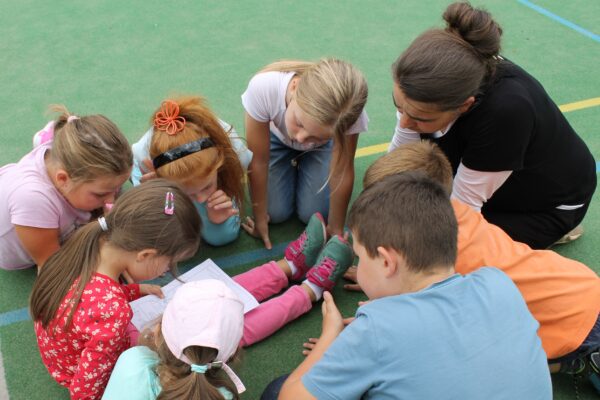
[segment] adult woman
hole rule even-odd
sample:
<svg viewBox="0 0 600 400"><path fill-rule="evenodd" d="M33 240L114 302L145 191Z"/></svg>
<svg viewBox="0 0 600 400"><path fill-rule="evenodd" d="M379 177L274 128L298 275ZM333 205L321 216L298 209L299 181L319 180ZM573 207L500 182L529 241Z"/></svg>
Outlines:
<svg viewBox="0 0 600 400"><path fill-rule="evenodd" d="M398 111L398 122L391 149L404 142L425 138L435 141L444 151L452 163L455 176L452 196L481 211L488 221L500 226L515 240L527 243L533 248L546 248L577 227L585 215L596 186L595 161L586 145L577 135L538 81L518 66L499 55L501 28L486 11L472 8L468 3L454 3L447 8L443 16L447 28L429 30L418 37L393 65L394 87L394 101Z"/></svg>

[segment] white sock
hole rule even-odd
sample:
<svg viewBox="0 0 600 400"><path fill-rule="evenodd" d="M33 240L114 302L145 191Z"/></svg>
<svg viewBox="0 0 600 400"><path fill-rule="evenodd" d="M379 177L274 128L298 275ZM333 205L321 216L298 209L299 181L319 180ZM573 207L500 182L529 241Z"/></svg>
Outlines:
<svg viewBox="0 0 600 400"><path fill-rule="evenodd" d="M323 288L311 282L307 279L306 279L301 283L306 285L312 290L315 295L316 299L316 301L318 301L322 298L324 290Z"/></svg>
<svg viewBox="0 0 600 400"><path fill-rule="evenodd" d="M285 258L284 259L287 263L290 268L291 272L291 276L295 276L298 270L298 269L293 262Z"/></svg>

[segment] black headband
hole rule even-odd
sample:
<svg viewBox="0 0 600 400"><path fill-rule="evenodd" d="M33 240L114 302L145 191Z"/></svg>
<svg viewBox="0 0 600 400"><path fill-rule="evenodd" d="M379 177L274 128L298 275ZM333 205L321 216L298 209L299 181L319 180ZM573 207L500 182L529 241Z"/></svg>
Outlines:
<svg viewBox="0 0 600 400"><path fill-rule="evenodd" d="M155 170L159 168L164 165L189 155L214 146L213 141L209 138L202 138L197 140L187 143L174 148L163 153L154 158L152 162Z"/></svg>

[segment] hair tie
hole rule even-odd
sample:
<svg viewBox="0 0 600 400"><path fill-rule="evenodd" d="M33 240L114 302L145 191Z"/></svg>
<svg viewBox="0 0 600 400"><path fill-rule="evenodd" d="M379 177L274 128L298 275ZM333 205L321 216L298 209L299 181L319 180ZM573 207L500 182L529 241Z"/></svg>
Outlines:
<svg viewBox="0 0 600 400"><path fill-rule="evenodd" d="M71 122L75 120L79 120L80 118L78 116L74 115L70 115L67 119L67 123Z"/></svg>
<svg viewBox="0 0 600 400"><path fill-rule="evenodd" d="M179 146L169 150L159 155L152 160L153 166L155 170L159 168L164 165L189 155L203 150L215 146L214 142L209 138L205 137Z"/></svg>
<svg viewBox="0 0 600 400"><path fill-rule="evenodd" d="M169 135L174 135L183 130L186 122L185 118L179 115L179 106L175 101L167 100L161 104L161 109L155 114L154 123L154 127L159 130L164 131Z"/></svg>
<svg viewBox="0 0 600 400"><path fill-rule="evenodd" d="M102 230L102 231L107 232L108 230L108 225L106 220L105 217L101 217L97 220Z"/></svg>
<svg viewBox="0 0 600 400"><path fill-rule="evenodd" d="M224 364L222 361L215 361L202 365L195 364L191 364L191 371L198 373L204 374L207 370L214 369L219 369L223 368Z"/></svg>
<svg viewBox="0 0 600 400"><path fill-rule="evenodd" d="M192 364L191 367L191 371L197 373L204 374L208 369L207 365L202 365Z"/></svg>

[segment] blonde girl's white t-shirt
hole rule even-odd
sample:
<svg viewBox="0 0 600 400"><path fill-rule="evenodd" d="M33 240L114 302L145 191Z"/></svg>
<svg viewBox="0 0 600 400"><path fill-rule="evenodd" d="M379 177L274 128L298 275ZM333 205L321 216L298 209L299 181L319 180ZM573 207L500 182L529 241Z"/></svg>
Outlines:
<svg viewBox="0 0 600 400"><path fill-rule="evenodd" d="M15 164L9 164L0 168L0 223L0 268L7 270L24 269L36 264L22 245L16 233L14 225L60 230L60 238L61 244L75 228L89 221L91 213L73 208L57 189L49 178L44 160L44 154L52 147L52 141L35 148Z"/></svg>
<svg viewBox="0 0 600 400"><path fill-rule="evenodd" d="M295 72L285 72L271 71L256 74L250 81L246 90L241 96L243 105L247 113L254 119L260 122L270 122L270 129L273 134L286 145L297 150L308 150L316 146L315 144L301 144L291 140L288 134L285 123L286 102L285 99L287 88L291 80L296 74ZM346 133L346 136L368 131L368 117L364 108L357 120Z"/></svg>

